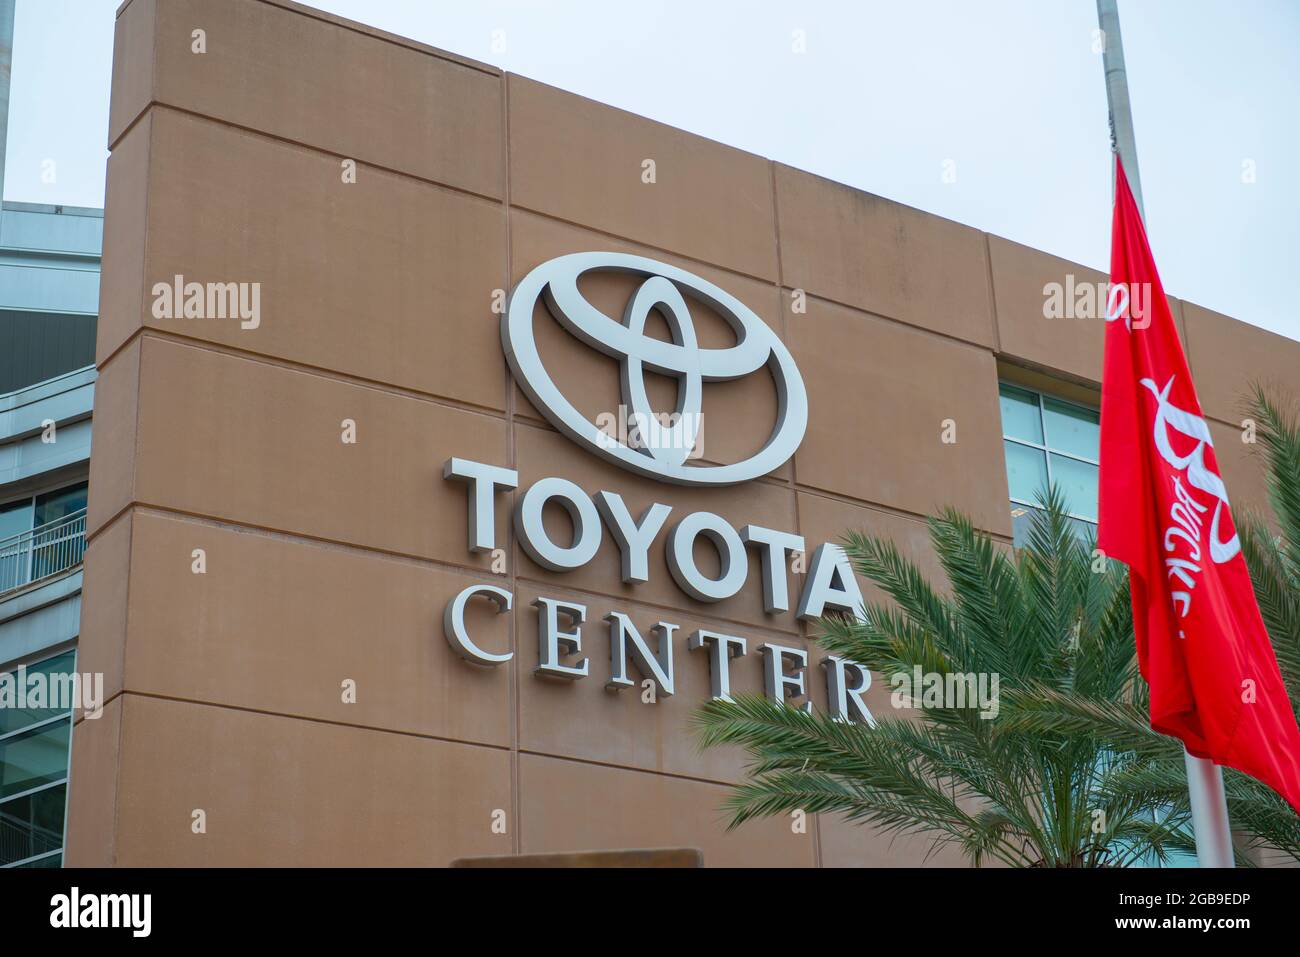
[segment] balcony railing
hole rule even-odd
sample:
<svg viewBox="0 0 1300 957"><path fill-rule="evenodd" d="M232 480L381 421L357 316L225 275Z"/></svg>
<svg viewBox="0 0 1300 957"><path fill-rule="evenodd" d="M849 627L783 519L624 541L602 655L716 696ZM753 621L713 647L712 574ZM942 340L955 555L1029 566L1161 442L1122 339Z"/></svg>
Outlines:
<svg viewBox="0 0 1300 957"><path fill-rule="evenodd" d="M85 508L33 529L0 540L0 595L31 583L52 577L79 564L82 560L85 545L86 513Z"/></svg>
<svg viewBox="0 0 1300 957"><path fill-rule="evenodd" d="M63 839L61 819L58 831L28 819L32 803L19 798L7 805L0 805L0 868L59 850Z"/></svg>

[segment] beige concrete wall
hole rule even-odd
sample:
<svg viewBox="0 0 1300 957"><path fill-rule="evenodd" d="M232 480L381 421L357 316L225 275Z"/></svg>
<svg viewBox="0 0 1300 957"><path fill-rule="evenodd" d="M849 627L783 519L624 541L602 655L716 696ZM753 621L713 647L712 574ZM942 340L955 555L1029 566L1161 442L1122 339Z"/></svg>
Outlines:
<svg viewBox="0 0 1300 957"><path fill-rule="evenodd" d="M919 864L924 842L888 840L830 819L794 835L782 819L724 831L719 804L742 770L735 752L697 752L686 722L707 691L707 663L684 647L693 626L808 647L812 639L791 614L764 615L755 567L740 595L711 607L687 600L670 579L659 540L647 585L623 585L609 536L589 567L562 576L540 569L518 550L499 508L514 614L473 620L484 645L518 652L510 665L485 671L462 663L441 638L441 608L465 584L498 578L465 544L465 489L440 477L450 455L518 468L523 486L547 474L622 493L635 514L652 501L802 533L812 546L856 527L892 536L933 572L922 518L938 506L954 504L1003 541L1011 535L997 398L998 362L1024 365L1088 390L1100 378L1100 322L1042 319L1043 283L1100 276L1068 262L561 91L281 0L129 0L117 23L89 529L80 670L104 672L112 700L103 719L76 726L66 858L69 864L444 864L456 856L628 846L698 845L710 864ZM798 454L766 478L726 490L670 487L609 466L554 431L509 379L492 298L550 257L592 249L636 252L685 267L739 296L786 340L808 386L812 421ZM536 594L586 601L592 623L617 608L646 628L662 617L679 624L678 695L651 706L604 690L604 631L588 627L592 677L563 685L536 680ZM1233 441L1234 397L1261 367L1294 382L1300 347L1187 303L1175 303L1231 487L1259 496L1253 464ZM710 388L705 401L705 458L728 462L749 453L776 409L771 387L753 378ZM248 331L229 321L154 318L150 288L178 274L197 281L261 282L262 325ZM617 407L617 366L554 330L539 330L543 357L585 413ZM628 287L602 277L586 292L598 306L620 311ZM759 657L733 668L738 687L758 690ZM703 344L725 344L725 335L702 317ZM357 444L340 442L341 420L357 422ZM939 441L947 418L958 422L957 444ZM207 834L191 833L193 810L207 812ZM191 53L193 30L205 30L207 53ZM340 701L344 680L356 681L357 703ZM641 182L645 158L655 159L657 183ZM193 550L204 549L207 573L192 574ZM815 704L824 697L815 663L809 671ZM345 160L356 162L356 183L342 182Z"/></svg>

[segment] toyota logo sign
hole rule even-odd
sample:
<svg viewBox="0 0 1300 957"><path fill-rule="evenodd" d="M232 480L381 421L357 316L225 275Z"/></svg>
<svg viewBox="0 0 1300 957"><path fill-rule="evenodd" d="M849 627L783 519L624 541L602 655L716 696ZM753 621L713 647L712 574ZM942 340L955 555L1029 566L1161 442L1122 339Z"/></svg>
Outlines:
<svg viewBox="0 0 1300 957"><path fill-rule="evenodd" d="M776 334L748 307L716 285L675 266L638 256L610 252L587 252L556 257L536 267L513 289L501 325L504 352L516 379L530 400L557 429L602 457L639 474L682 485L713 486L736 484L767 474L785 462L799 446L807 424L807 394L793 358ZM555 320L585 344L620 361L622 399L645 442L635 447L609 435L575 408L549 374L539 356L533 329L534 308L540 296ZM740 379L768 365L777 388L778 414L770 435L758 453L740 462L714 466L687 465L700 419L703 383ZM599 270L645 277L630 299L620 322L590 304L577 288L581 275ZM718 313L736 334L736 344L723 349L700 349L687 300L696 300ZM674 376L678 381L678 406L671 425L660 426L646 394L645 371ZM672 342L645 335L645 323L652 308L666 318Z"/></svg>

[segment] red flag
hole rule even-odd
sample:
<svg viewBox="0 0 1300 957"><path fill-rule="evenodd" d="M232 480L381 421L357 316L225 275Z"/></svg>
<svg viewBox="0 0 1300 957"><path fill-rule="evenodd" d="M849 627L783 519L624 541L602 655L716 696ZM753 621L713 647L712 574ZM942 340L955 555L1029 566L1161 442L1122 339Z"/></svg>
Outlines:
<svg viewBox="0 0 1300 957"><path fill-rule="evenodd" d="M1136 205L1117 157L1110 282L1107 306L1101 418L1099 548L1129 566L1136 640L1141 672L1150 685L1150 716L1153 729L1181 739L1190 753L1242 771L1271 786L1300 813L1300 733L1254 596L1212 443Z"/></svg>

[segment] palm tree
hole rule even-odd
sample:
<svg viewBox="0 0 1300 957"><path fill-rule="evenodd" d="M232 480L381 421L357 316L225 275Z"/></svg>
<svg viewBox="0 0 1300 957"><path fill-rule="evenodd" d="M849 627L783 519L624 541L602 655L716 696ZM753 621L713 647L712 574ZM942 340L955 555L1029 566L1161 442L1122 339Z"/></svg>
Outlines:
<svg viewBox="0 0 1300 957"><path fill-rule="evenodd" d="M1273 645L1293 711L1300 723L1300 417L1271 400L1259 385L1255 385L1249 407L1258 427L1256 437L1264 455L1269 499L1279 532L1275 537L1257 515L1246 514L1240 524L1241 543L1261 614ZM1248 846L1261 850L1276 849L1300 863L1300 818L1275 792L1246 775L1230 772L1224 786L1228 792L1230 820L1249 836Z"/></svg>
<svg viewBox="0 0 1300 957"><path fill-rule="evenodd" d="M1237 516L1238 531L1260 612L1274 648L1293 711L1300 722L1300 416L1271 399L1262 388L1255 385L1246 408L1256 425L1256 440L1263 453L1268 494L1278 532L1275 536L1260 516L1247 513ZM1083 702L1066 696L1019 698L1008 705L1013 721L1028 730L1077 731L1108 736L1116 748L1141 748L1151 739L1144 694L1132 702L1105 704ZM1300 818L1281 797L1263 783L1232 769L1223 769L1230 822L1237 833L1237 855L1239 863L1254 863L1242 851L1279 852L1300 863ZM1185 813L1188 799L1186 775L1180 753L1137 763L1111 783L1117 794L1162 792L1168 806ZM1191 844L1186 835L1178 843Z"/></svg>
<svg viewBox="0 0 1300 957"><path fill-rule="evenodd" d="M796 811L838 813L891 834L925 834L933 847L958 846L971 862L1054 867L1120 866L1164 856L1182 840L1188 812L1169 803L1162 789L1147 794L1128 780L1135 772L1180 751L1176 742L1149 732L1138 748L1116 749L1108 734L1087 728L1041 729L1003 715L990 720L952 700L906 715L877 715L876 727L845 723L748 696L705 704L696 715L702 746L736 743L748 752L748 779L727 798L733 827L751 818ZM949 509L929 521L931 539L952 591L943 594L888 540L851 532L844 547L858 572L881 587L893 604L867 603L864 618L822 618L821 645L886 677L912 674L998 676L1001 694L1058 695L1099 707L1137 708L1142 684L1137 675L1127 581L1122 569L1095 562L1091 542L1081 541L1067 517L1059 491L1044 492L1025 547L1014 551L976 531L967 518Z"/></svg>

